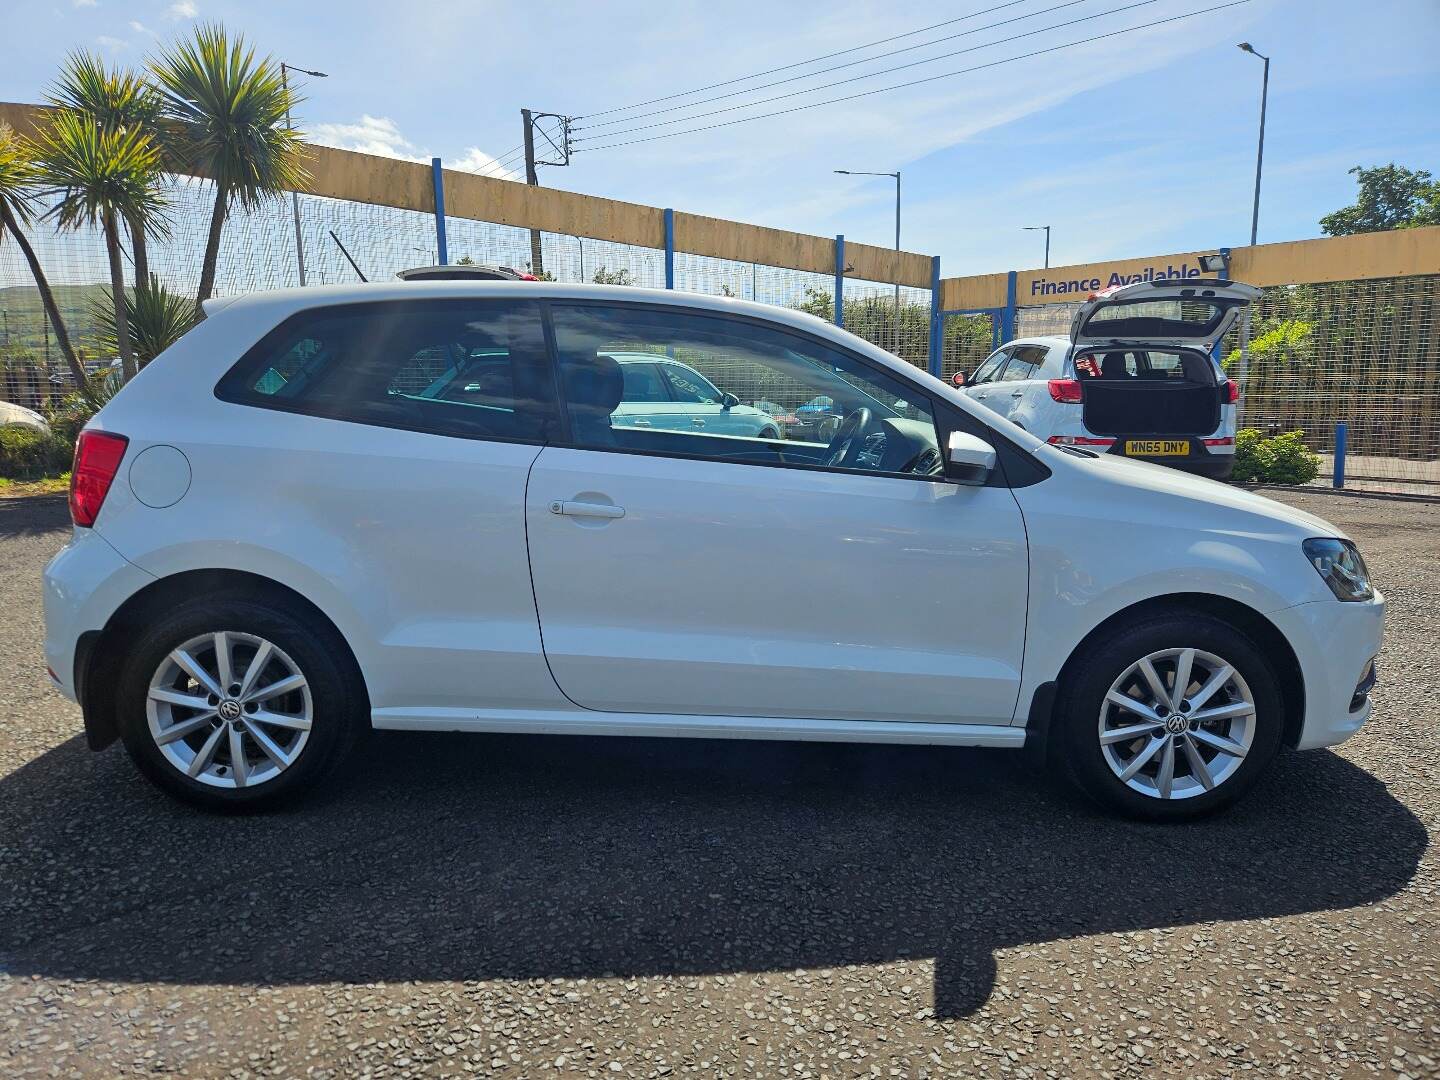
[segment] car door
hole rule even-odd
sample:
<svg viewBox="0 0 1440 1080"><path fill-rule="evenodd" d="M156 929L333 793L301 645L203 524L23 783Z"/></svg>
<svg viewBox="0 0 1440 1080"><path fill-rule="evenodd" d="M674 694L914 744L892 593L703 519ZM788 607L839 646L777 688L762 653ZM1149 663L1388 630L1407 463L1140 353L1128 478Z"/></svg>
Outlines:
<svg viewBox="0 0 1440 1080"><path fill-rule="evenodd" d="M975 400L999 412L999 400L991 400L996 391L995 384L1011 354L1012 348L1008 346L996 351L981 364L965 389L966 393Z"/></svg>
<svg viewBox="0 0 1440 1080"><path fill-rule="evenodd" d="M570 445L545 447L531 470L526 511L531 569L547 661L563 693L586 709L639 713L1008 724L1014 715L1023 644L1027 581L1026 541L1018 506L1007 487L964 487L935 474L935 404L917 386L820 338L734 315L639 304L558 302L552 308L555 341L571 428ZM840 464L826 464L838 448L812 439L769 442L697 432L643 432L610 424L616 388L604 354L616 339L670 345L709 378L787 407L821 396L832 398L857 425Z"/></svg>
<svg viewBox="0 0 1440 1080"><path fill-rule="evenodd" d="M660 372L666 382L672 398L688 414L690 426L694 429L716 434L747 435L754 433L751 426L724 404L725 394L692 368L678 363L660 364Z"/></svg>
<svg viewBox="0 0 1440 1080"><path fill-rule="evenodd" d="M615 425L641 428L674 429L683 425L685 418L679 412L660 373L658 364L646 357L617 352L609 354L619 363L624 387L622 400L613 417Z"/></svg>
<svg viewBox="0 0 1440 1080"><path fill-rule="evenodd" d="M1037 373L1045 358L1047 348L1037 345L1018 345L1012 348L1011 357L992 387L988 404L1002 416L1013 419L1026 399L1037 387Z"/></svg>

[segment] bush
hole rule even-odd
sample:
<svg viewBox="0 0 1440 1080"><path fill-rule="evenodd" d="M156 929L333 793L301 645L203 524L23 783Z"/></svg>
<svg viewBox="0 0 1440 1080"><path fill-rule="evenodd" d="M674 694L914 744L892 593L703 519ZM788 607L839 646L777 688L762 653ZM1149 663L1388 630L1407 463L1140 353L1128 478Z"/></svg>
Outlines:
<svg viewBox="0 0 1440 1080"><path fill-rule="evenodd" d="M44 434L28 428L12 426L0 428L0 477L12 479L30 480L61 474L71 466L72 448L64 439L52 434Z"/></svg>
<svg viewBox="0 0 1440 1080"><path fill-rule="evenodd" d="M1293 431L1274 436L1267 436L1257 429L1242 429L1237 433L1235 463L1232 479L1238 482L1253 482L1292 485L1308 483L1319 474L1320 458L1305 446L1302 431Z"/></svg>

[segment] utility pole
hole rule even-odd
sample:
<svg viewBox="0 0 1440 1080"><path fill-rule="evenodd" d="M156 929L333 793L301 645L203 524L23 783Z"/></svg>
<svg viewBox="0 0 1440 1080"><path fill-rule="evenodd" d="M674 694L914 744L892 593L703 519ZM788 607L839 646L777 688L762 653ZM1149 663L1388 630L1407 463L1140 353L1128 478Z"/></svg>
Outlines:
<svg viewBox="0 0 1440 1080"><path fill-rule="evenodd" d="M1270 57L1257 52L1249 42L1241 42L1237 47L1263 61L1262 81L1255 177L1252 207L1252 219L1250 235L1250 245L1252 249L1257 244L1266 114L1268 99L1268 82ZM1240 356L1236 374L1237 381L1243 390L1247 387L1249 368L1249 350L1251 335L1251 307L1246 305L1242 319ZM1242 396L1241 402L1237 409L1237 414L1245 408L1246 398Z"/></svg>
<svg viewBox="0 0 1440 1080"><path fill-rule="evenodd" d="M298 278L299 285L303 287L307 283L298 193L292 190L292 208L296 247ZM286 128L293 130L290 115L288 87L288 70L294 70L316 78L328 78L326 73L300 68L281 62L282 87L286 95Z"/></svg>
<svg viewBox="0 0 1440 1080"><path fill-rule="evenodd" d="M1045 243L1044 266L1047 270L1050 265L1050 245L1051 225L1043 225L1045 226L1021 227L1026 231L1038 231L1043 230L1045 234Z"/></svg>
<svg viewBox="0 0 1440 1080"><path fill-rule="evenodd" d="M524 131L524 146L526 182L530 186L538 186L538 178L536 166L534 140L534 122L532 112L529 108L521 108ZM544 273L540 230L530 229L531 258L531 273L539 277Z"/></svg>

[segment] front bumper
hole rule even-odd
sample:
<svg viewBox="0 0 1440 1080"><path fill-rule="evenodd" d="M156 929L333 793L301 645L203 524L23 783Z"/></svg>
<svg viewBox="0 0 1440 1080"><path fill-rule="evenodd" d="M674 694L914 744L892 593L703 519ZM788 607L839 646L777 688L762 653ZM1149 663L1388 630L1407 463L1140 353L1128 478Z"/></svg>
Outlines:
<svg viewBox="0 0 1440 1080"><path fill-rule="evenodd" d="M103 630L112 615L124 602L155 579L123 557L93 529L76 529L69 543L48 563L43 575L43 601L46 631L43 654L57 690L72 701L78 701L76 660L78 643L84 633Z"/></svg>
<svg viewBox="0 0 1440 1080"><path fill-rule="evenodd" d="M1384 598L1377 592L1373 600L1355 604L1332 599L1310 602L1270 613L1268 617L1288 639L1299 662L1305 689L1305 715L1296 748L1301 750L1335 745L1350 737L1369 719L1373 708L1367 691L1356 692L1374 673L1370 666L1379 653L1383 636Z"/></svg>

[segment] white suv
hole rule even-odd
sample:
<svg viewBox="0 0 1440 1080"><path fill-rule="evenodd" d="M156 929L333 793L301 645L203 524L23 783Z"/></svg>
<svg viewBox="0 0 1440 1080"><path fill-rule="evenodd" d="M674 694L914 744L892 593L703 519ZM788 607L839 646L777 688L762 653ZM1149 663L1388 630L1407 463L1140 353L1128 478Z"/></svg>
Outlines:
<svg viewBox="0 0 1440 1080"><path fill-rule="evenodd" d="M1228 804L1248 789L1282 744L1305 748L1338 744L1366 721L1384 610L1354 546L1333 526L1269 500L1149 465L1045 443L873 345L803 313L681 293L552 284L443 282L308 288L208 304L208 318L129 383L81 434L71 495L74 535L45 571L46 659L58 689L81 704L92 748L122 739L142 772L175 796L222 811L265 807L313 787L367 728L822 740L1033 748L1110 806L1145 817L1189 817ZM625 394L619 351L675 354L720 390L789 409L825 397L842 418L825 440L631 428L611 421ZM475 357L491 367L481 386L455 376Z"/></svg>
<svg viewBox="0 0 1440 1080"><path fill-rule="evenodd" d="M1183 282L1156 281L1117 286L1095 295L1075 313L1070 337L1038 337L1012 340L987 358L971 375L959 374L954 381L967 395L1050 444L1091 447L1100 452L1149 460L1223 481L1233 473L1238 387L1225 376L1212 356L1212 349L1261 290L1243 283L1191 278Z"/></svg>

